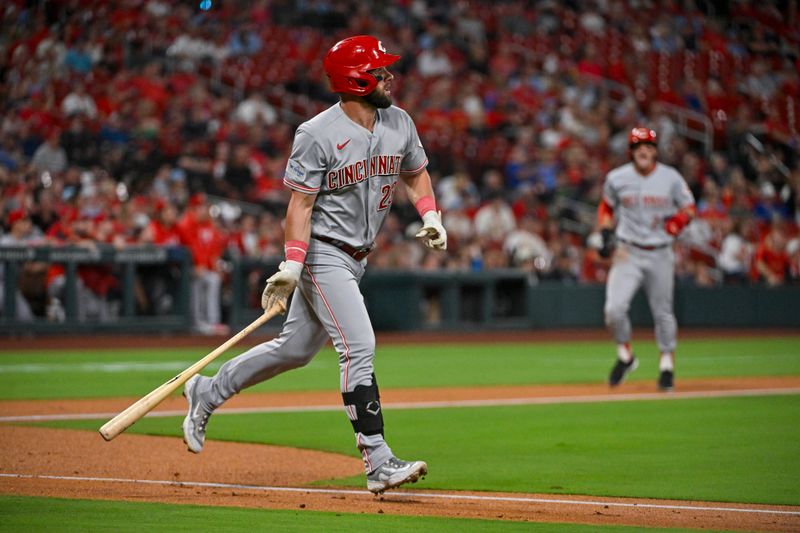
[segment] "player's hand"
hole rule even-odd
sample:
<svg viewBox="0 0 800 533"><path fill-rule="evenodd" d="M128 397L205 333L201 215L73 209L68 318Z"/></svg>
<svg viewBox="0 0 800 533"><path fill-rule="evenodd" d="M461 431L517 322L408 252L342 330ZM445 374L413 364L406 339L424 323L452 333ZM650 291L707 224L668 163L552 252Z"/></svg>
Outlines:
<svg viewBox="0 0 800 533"><path fill-rule="evenodd" d="M664 220L664 228L665 232L674 237L678 236L686 225L690 222L689 216L682 211L672 216L668 217Z"/></svg>
<svg viewBox="0 0 800 533"><path fill-rule="evenodd" d="M295 261L289 260L282 262L279 266L279 271L267 279L267 283L262 295L261 303L262 307L265 311L269 309L279 301L285 302L294 290L299 280L303 265L302 263Z"/></svg>
<svg viewBox="0 0 800 533"><path fill-rule="evenodd" d="M603 228L600 233L602 242L600 247L598 250L598 255L601 257L606 259L612 256L613 253L616 246L616 242L613 229L607 228Z"/></svg>
<svg viewBox="0 0 800 533"><path fill-rule="evenodd" d="M416 235L416 238L421 238L426 247L439 250L446 250L447 246L447 234L442 224L440 212L432 211L427 211L423 217L423 226Z"/></svg>

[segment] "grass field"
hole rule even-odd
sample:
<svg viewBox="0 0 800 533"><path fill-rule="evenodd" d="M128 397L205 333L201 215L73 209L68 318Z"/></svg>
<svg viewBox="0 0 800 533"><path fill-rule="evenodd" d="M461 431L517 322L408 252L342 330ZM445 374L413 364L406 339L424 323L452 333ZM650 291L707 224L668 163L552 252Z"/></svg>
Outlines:
<svg viewBox="0 0 800 533"><path fill-rule="evenodd" d="M467 519L449 519L433 517L378 516L341 513L309 512L278 510L259 510L162 504L11 497L0 496L0 532L17 532L51 531L56 523L58 532L96 532L145 531L155 533L193 532L250 533L255 531L310 532L350 531L387 531L417 533L421 531L434 533L458 530L476 532L523 532L588 533L598 531L598 526L544 523L522 523ZM599 529L607 533L641 531L640 527L608 526ZM660 528L648 531L679 532L694 530ZM125 522L118 521L124 516Z"/></svg>
<svg viewBox="0 0 800 533"><path fill-rule="evenodd" d="M570 343L514 344L390 345L379 347L375 365L381 388L574 383L603 382L614 359L613 345L607 342L577 342ZM0 358L0 399L35 399L140 396L199 359L207 350L182 348L166 350L73 350L3 354ZM800 375L800 338L759 338L755 339L712 340L691 339L681 342L678 353L677 372L679 377L710 377ZM328 346L307 366L251 388L248 392L271 390L275 391L334 390L338 385L338 370L335 352ZM635 348L641 362L639 370L631 376L631 380L654 380L657 373L657 354L653 342L643 342ZM206 369L205 374L212 373L226 360L222 357Z"/></svg>
<svg viewBox="0 0 800 533"><path fill-rule="evenodd" d="M424 457L432 467L424 489L507 491L643 497L800 505L800 395L773 396L433 409L392 409L385 411L387 437L399 457ZM614 356L608 342L386 346L379 349L376 366L382 389L395 388L604 382ZM624 531L633 529L548 524L540 525L507 523L389 516L373 517L306 512L298 525L298 512L205 508L190 512L185 506L0 497L0 531L44 530L68 514L79 530L102 531L101 517L118 513L141 520L139 530L161 531L158 516L184 517L187 531L193 518L213 515L215 523L225 523L225 531L237 531L261 520L276 525L276 530L324 531L380 527L388 530L473 531ZM0 399L93 398L142 395L204 354L204 350L120 350L68 352L32 352L0 355ZM283 445L357 455L347 418L340 412L226 414L213 417L208 434L213 439ZM796 337L723 340L684 340L679 348L678 378L742 376L800 376L800 342ZM328 348L308 367L279 377L249 391L335 390L338 376L335 354ZM179 418L144 418L129 431L179 437ZM642 364L631 380L655 380L657 373L655 346L642 342L636 349ZM96 429L103 421L48 422L48 426ZM363 487L363 477L324 481L328 484ZM38 516L23 511L28 508L48 509Z"/></svg>

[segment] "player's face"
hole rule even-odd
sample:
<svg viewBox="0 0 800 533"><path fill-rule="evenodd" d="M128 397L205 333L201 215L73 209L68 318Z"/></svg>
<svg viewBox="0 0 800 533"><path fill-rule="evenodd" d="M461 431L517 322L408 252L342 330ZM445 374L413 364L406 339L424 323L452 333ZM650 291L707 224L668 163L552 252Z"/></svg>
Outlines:
<svg viewBox="0 0 800 533"><path fill-rule="evenodd" d="M643 173L648 173L652 170L656 163L657 151L656 147L650 144L641 144L632 149L632 157L637 170Z"/></svg>
<svg viewBox="0 0 800 533"><path fill-rule="evenodd" d="M368 71L368 73L376 77L379 81L377 86L371 93L364 97L365 101L377 108L384 109L390 107L392 103L390 87L394 77L386 67L381 68Z"/></svg>

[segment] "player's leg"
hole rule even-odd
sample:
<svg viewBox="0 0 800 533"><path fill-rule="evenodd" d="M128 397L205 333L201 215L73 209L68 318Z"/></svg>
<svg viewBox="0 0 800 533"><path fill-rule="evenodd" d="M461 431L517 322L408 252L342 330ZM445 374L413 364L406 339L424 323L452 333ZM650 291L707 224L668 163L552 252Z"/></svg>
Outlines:
<svg viewBox="0 0 800 533"><path fill-rule="evenodd" d="M302 288L307 299L314 307L320 320L328 331L339 355L340 373L340 385L346 412L353 426L357 445L362 454L366 470L369 489L374 492L380 492L407 482L415 481L427 472L427 465L422 461L408 462L396 459L384 438L383 419L378 386L373 369L373 361L375 353L375 336L358 284L363 272L363 267L355 261L341 259L338 265L335 260L307 264L302 278L311 282L303 284Z"/></svg>
<svg viewBox="0 0 800 533"><path fill-rule="evenodd" d="M660 354L659 371L659 387L663 390L672 390L674 378L674 357L677 335L677 323L674 313L673 305L674 287L674 251L669 247L652 253L645 276L644 285L654 322L655 335Z"/></svg>
<svg viewBox="0 0 800 533"><path fill-rule="evenodd" d="M190 451L198 453L202 450L207 422L212 412L231 397L246 388L271 378L283 372L307 364L324 345L328 338L328 334L317 318L315 312L301 294L299 288L294 292L285 323L277 338L254 347L225 363L213 377L195 376L186 383L184 395L189 403L189 412L183 423L184 438Z"/></svg>
<svg viewBox="0 0 800 533"><path fill-rule="evenodd" d="M617 358L609 376L609 385L614 386L619 385L628 373L634 370L638 364L630 345L631 337L631 325L628 313L631 302L642 281L643 274L639 261L638 251L620 245L615 254L606 285L606 299L604 309L605 323L612 333L617 347Z"/></svg>
<svg viewBox="0 0 800 533"><path fill-rule="evenodd" d="M205 283L201 274L193 274L191 281L191 311L193 326L194 330L202 332L207 330L205 321L203 300L205 289Z"/></svg>
<svg viewBox="0 0 800 533"><path fill-rule="evenodd" d="M204 303L206 307L205 315L210 325L219 325L221 322L221 294L222 278L219 272L213 271L207 271L204 273L205 283L205 298Z"/></svg>

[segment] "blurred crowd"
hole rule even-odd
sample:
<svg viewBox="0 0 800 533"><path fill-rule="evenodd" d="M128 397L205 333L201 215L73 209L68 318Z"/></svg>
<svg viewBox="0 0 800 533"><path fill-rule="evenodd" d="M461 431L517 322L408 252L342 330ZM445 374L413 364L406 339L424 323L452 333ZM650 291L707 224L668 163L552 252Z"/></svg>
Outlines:
<svg viewBox="0 0 800 533"><path fill-rule="evenodd" d="M288 197L280 182L296 126L334 102L321 67L321 56L337 39L362 32L380 36L389 51L403 55L394 72L396 101L414 117L430 160L429 168L451 242L447 254L430 253L413 241L419 218L400 188L369 264L374 269L523 269L537 279L579 283L603 282L609 265L586 245L605 173L628 160L627 132L641 123L658 131L660 160L679 169L697 198L699 215L677 244L679 282L708 286L760 282L775 285L800 282L800 23L797 2L597 0L557 2L400 0L396 2L227 0L202 11L198 2L158 0L8 0L0 8L0 245L37 244L185 245L193 252L197 290L217 291L226 281L224 258L236 255L261 259L282 254L281 219ZM81 270L82 291L101 302L120 284L114 271ZM57 265L40 265L27 274L41 282L47 301L58 298L64 271ZM199 328L212 330L220 317L213 310L196 309ZM157 312L158 304L144 289L136 300L141 312Z"/></svg>

